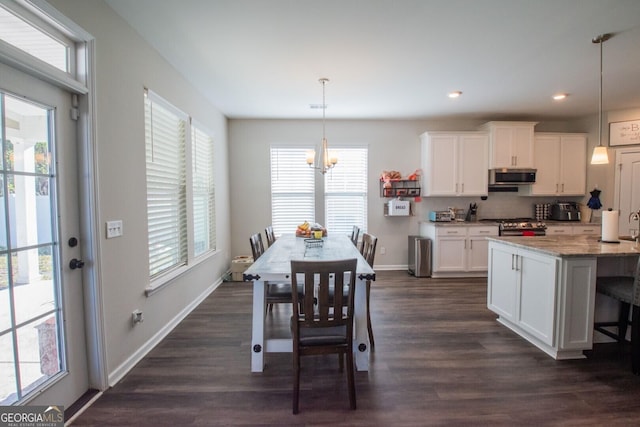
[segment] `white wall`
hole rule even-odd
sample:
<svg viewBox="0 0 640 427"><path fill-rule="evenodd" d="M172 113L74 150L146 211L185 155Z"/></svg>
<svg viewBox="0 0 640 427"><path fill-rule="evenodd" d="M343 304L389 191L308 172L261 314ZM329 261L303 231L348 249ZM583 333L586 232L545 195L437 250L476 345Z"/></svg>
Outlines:
<svg viewBox="0 0 640 427"><path fill-rule="evenodd" d="M429 210L439 210L451 206L466 208L473 202L479 204L479 217L533 216L533 204L553 202L555 198L525 197L509 194L491 193L485 202L477 198L422 198L422 202L416 204L416 217L383 217L382 206L386 199L379 197L379 176L383 170L397 170L407 175L420 167L420 146L419 135L426 131L447 130L477 130L478 126L489 120L442 119L438 120L397 120L393 121L369 120L327 120L326 130L329 146L356 144L366 144L369 148L369 194L368 231L379 237L378 250L375 260L376 268L398 269L407 267L407 236L419 232L418 222L425 219ZM230 120L229 130L230 146L230 171L232 200L231 243L232 255L250 254L249 237L252 233L263 232L265 226L271 223L269 161L269 148L271 144L318 144L322 135L321 120ZM589 154L597 141L597 116L569 122L542 122L536 125L535 131L580 132L588 133ZM613 169L608 167L588 166L588 174L597 174L598 185L603 189L604 200L608 202L609 186L613 185ZM588 193L586 198L567 198L571 201L588 201ZM380 254L380 247L385 247L386 254ZM588 186L594 179L588 177Z"/></svg>
<svg viewBox="0 0 640 427"><path fill-rule="evenodd" d="M216 282L220 280L230 263L227 120L221 113L204 99L194 88L111 9L101 0L76 1L66 0L52 0L51 4L94 36L96 40L96 72L98 184L98 214L102 225L108 220L122 219L124 224L124 237L106 240L104 234L99 240L102 271L101 283L103 295L106 337L107 367L111 380L124 373L158 336L166 332L167 327ZM157 293L147 297L144 291L149 283L147 239L144 116L143 90L146 86L202 123L212 131L215 140L216 168L216 206L219 254L198 265ZM131 313L135 308L144 312L144 323L131 327Z"/></svg>

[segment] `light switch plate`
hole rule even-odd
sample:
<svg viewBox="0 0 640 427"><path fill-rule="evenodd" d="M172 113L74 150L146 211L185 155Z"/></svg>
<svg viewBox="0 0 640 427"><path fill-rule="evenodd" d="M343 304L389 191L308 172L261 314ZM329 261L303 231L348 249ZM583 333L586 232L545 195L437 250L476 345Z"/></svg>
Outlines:
<svg viewBox="0 0 640 427"><path fill-rule="evenodd" d="M106 238L108 239L122 236L123 234L123 221L121 220L116 220L114 221L107 221L106 224Z"/></svg>

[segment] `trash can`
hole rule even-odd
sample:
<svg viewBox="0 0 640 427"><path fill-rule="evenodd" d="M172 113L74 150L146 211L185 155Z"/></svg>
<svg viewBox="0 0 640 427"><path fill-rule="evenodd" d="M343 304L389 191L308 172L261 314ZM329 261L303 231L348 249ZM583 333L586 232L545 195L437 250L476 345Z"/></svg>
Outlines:
<svg viewBox="0 0 640 427"><path fill-rule="evenodd" d="M432 247L432 242L429 238L413 235L408 237L408 273L417 277L430 277L432 273L432 261L431 257Z"/></svg>

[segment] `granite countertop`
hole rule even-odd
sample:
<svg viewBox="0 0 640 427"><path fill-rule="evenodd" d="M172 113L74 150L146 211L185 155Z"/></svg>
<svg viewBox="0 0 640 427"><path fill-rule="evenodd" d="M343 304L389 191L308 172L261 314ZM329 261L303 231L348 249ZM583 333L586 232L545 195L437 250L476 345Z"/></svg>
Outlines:
<svg viewBox="0 0 640 427"><path fill-rule="evenodd" d="M585 236L581 235L569 236L549 236L527 237L520 236L510 237L487 237L488 240L502 243L512 246L526 249L557 257L578 257L585 256L608 257L636 255L640 255L640 246L634 242L623 240L618 243L603 243L599 241L599 236Z"/></svg>

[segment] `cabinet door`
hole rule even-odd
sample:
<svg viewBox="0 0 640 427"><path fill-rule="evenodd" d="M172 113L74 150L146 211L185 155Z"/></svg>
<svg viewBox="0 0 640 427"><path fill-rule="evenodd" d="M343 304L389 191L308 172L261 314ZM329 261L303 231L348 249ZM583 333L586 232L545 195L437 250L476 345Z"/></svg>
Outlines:
<svg viewBox="0 0 640 427"><path fill-rule="evenodd" d="M466 237L439 237L435 243L434 252L434 260L433 270L439 272L454 272L465 271L466 261Z"/></svg>
<svg viewBox="0 0 640 427"><path fill-rule="evenodd" d="M560 180L560 193L563 195L584 195L586 191L586 168L587 158L586 137L582 135L574 135L570 136L562 136L560 147L560 163L559 168Z"/></svg>
<svg viewBox="0 0 640 427"><path fill-rule="evenodd" d="M423 184L426 196L439 196L456 195L457 179L457 139L455 135L431 135L423 139L422 145L423 157L423 170L425 177Z"/></svg>
<svg viewBox="0 0 640 427"><path fill-rule="evenodd" d="M515 126L512 131L513 145L512 149L515 163L514 166L518 168L529 168L533 167L533 126Z"/></svg>
<svg viewBox="0 0 640 427"><path fill-rule="evenodd" d="M459 183L458 194L468 196L482 196L488 194L488 135L461 135L458 140L459 152Z"/></svg>
<svg viewBox="0 0 640 427"><path fill-rule="evenodd" d="M488 242L485 237L477 236L470 236L468 240L468 271L487 271L488 267Z"/></svg>
<svg viewBox="0 0 640 427"><path fill-rule="evenodd" d="M560 138L557 136L546 136L536 136L534 143L534 166L537 170L535 184L531 184L531 194L536 195L556 195L559 190L560 173L559 170L560 161L559 157L560 153Z"/></svg>
<svg viewBox="0 0 640 427"><path fill-rule="evenodd" d="M491 164L491 168L512 168L515 166L514 161L514 155L512 146L513 134L513 129L508 127L495 127L492 132L491 151L492 155Z"/></svg>
<svg viewBox="0 0 640 427"><path fill-rule="evenodd" d="M534 336L546 344L552 346L554 345L555 317L555 308L557 259L546 256L540 256L534 253L526 251L519 251L517 266L520 277L520 292L519 305L517 311L517 322L521 328Z"/></svg>
<svg viewBox="0 0 640 427"><path fill-rule="evenodd" d="M514 265L515 261L515 256L513 253L489 244L489 256L488 261L490 266L488 276L487 307L498 315L511 321L515 321L516 300L518 296L517 287L518 286L516 272Z"/></svg>

